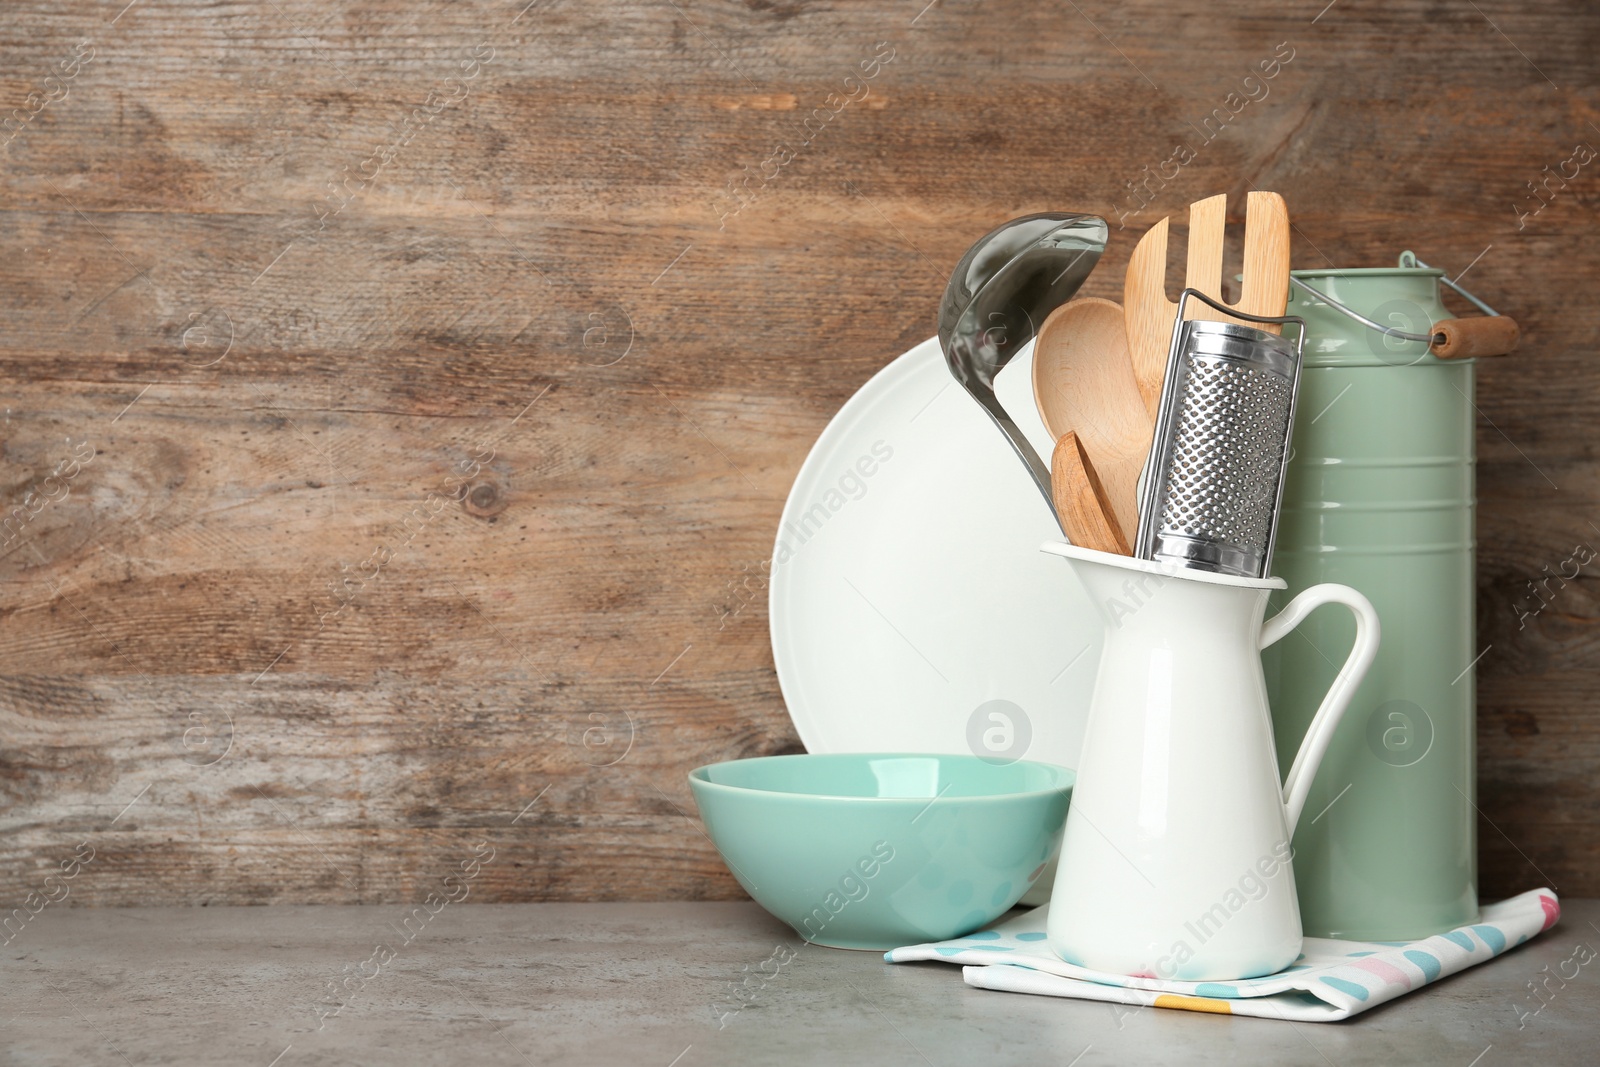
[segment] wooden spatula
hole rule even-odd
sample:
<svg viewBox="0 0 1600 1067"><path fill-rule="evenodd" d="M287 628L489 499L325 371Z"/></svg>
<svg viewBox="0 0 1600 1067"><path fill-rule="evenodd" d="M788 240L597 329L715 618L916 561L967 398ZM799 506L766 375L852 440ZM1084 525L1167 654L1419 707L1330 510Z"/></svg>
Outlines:
<svg viewBox="0 0 1600 1067"><path fill-rule="evenodd" d="M1150 447L1153 425L1140 394L1129 358L1123 307L1111 301L1097 298L1078 298L1058 308L1045 320L1038 332L1032 367L1035 400L1047 431L1057 439L1071 430L1102 483L1119 530L1130 534L1138 527L1137 483Z"/></svg>
<svg viewBox="0 0 1600 1067"><path fill-rule="evenodd" d="M1052 458L1052 493L1062 528L1073 545L1126 556L1131 554L1126 540L1117 526L1103 488L1075 433L1067 432L1058 439Z"/></svg>
<svg viewBox="0 0 1600 1067"><path fill-rule="evenodd" d="M1145 234L1132 254L1126 276L1124 298L1129 348L1139 389L1152 419L1159 404L1176 307L1166 294L1167 219L1162 219ZM1251 191L1247 198L1243 278L1240 300L1231 306L1250 315L1283 316L1287 304L1290 249L1287 207L1278 193ZM1185 285L1220 301L1226 206L1226 197L1220 195L1190 204L1190 226ZM1192 300L1190 318L1228 321L1230 317ZM1275 325L1248 324L1275 333L1281 329Z"/></svg>

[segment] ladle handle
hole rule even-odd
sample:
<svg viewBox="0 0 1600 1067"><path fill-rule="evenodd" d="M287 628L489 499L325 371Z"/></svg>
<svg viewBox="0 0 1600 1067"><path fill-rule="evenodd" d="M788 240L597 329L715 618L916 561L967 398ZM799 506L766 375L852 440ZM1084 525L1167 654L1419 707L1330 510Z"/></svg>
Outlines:
<svg viewBox="0 0 1600 1067"><path fill-rule="evenodd" d="M969 388L971 394L990 416L1002 432L1028 470L1057 523L1062 524L1057 512L1053 495L1051 469L1041 458L1020 428L992 393L986 396Z"/></svg>
<svg viewBox="0 0 1600 1067"><path fill-rule="evenodd" d="M1312 781L1340 721L1361 681L1374 660L1380 639L1379 617L1368 599L1355 589L1341 584L1325 583L1308 588L1295 597L1280 613L1263 624L1260 648L1266 648L1288 634L1316 608L1333 602L1349 607L1355 618L1356 632L1352 650L1312 719L1284 782L1283 791L1288 832L1292 836L1307 799Z"/></svg>

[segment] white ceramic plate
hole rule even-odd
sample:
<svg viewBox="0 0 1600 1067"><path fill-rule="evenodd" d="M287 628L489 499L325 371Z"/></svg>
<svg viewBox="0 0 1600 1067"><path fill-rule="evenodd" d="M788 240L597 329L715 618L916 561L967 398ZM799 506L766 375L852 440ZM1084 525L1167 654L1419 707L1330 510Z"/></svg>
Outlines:
<svg viewBox="0 0 1600 1067"><path fill-rule="evenodd" d="M801 468L784 510L771 568L770 621L777 676L798 734L810 752L929 752L1032 759L1077 767L1101 631L1088 597L1063 560L1039 552L1041 542L1062 537L1043 498L997 427L949 373L935 337L899 357L868 381L828 424ZM1050 442L1031 399L1031 345L999 376L999 397L1044 456Z"/></svg>

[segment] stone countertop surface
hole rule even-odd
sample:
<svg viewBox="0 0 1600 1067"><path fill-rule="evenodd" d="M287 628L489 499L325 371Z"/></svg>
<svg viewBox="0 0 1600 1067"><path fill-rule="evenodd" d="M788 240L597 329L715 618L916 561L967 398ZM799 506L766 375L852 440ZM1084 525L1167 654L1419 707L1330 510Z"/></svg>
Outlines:
<svg viewBox="0 0 1600 1067"><path fill-rule="evenodd" d="M627 1065L631 1067L696 1067L707 1064L1066 1065L1218 1063L1358 1067L1365 1064L1544 1065L1600 1063L1600 961L1580 965L1600 943L1600 900L1566 901L1559 925L1505 956L1339 1024L1299 1024L1168 1010L1130 1008L973 989L948 964L885 964L879 954L810 947L753 903L446 904L435 914L396 905L46 910L15 932L0 951L0 1063L297 1067L321 1064ZM776 977L738 984L766 961ZM1541 981L1544 1000L1535 1000L1528 983Z"/></svg>

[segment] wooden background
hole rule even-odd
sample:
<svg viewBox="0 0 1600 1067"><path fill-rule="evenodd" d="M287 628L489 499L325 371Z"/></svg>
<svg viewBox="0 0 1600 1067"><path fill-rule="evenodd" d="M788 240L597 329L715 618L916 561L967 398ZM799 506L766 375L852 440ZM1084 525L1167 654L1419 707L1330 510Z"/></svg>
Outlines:
<svg viewBox="0 0 1600 1067"><path fill-rule="evenodd" d="M1513 608L1531 579L1600 539L1596 439L1600 160L1581 167L1535 218L1531 187L1599 138L1600 8L1579 2L1311 0L1242 5L973 2L814 3L794 0L224 2L23 0L0 9L0 105L13 109L0 152L0 485L10 517L0 565L0 898L6 911L84 840L96 851L70 896L80 903L384 902L414 899L487 839L497 850L474 900L724 897L740 893L693 820L683 772L711 760L797 749L773 673L759 575L791 479L825 421L874 370L930 333L947 272L972 239L1010 216L1045 209L1091 210L1112 219L1114 244L1085 292L1115 298L1133 240L1153 220L1215 191L1281 190L1297 224L1294 265L1385 265L1403 247L1456 270L1527 328L1523 351L1480 374L1480 783L1483 889L1489 897L1548 883L1568 894L1600 894L1600 682L1594 565L1521 629ZM1285 41L1295 58L1121 230L1129 191ZM874 54L894 56L802 149L803 121ZM742 210L726 189L753 174ZM795 158L763 167L781 143Z"/></svg>

